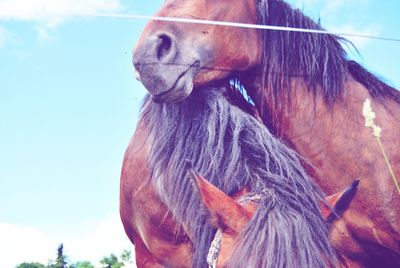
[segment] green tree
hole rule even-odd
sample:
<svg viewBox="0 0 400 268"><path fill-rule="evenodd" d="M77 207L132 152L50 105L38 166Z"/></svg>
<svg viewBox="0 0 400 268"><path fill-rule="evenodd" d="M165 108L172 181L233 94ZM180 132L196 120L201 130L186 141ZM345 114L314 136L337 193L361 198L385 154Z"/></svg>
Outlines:
<svg viewBox="0 0 400 268"><path fill-rule="evenodd" d="M132 262L132 252L130 250L126 250L126 249L122 252L121 256L121 260L125 263L123 264L131 264Z"/></svg>
<svg viewBox="0 0 400 268"><path fill-rule="evenodd" d="M46 268L46 266L42 264L37 262L33 262L29 263L24 262L15 267L18 268Z"/></svg>
<svg viewBox="0 0 400 268"><path fill-rule="evenodd" d="M64 245L62 244L61 243L57 249L57 256L54 262L52 262L47 266L50 268L68 268L68 258L65 254L64 256Z"/></svg>
<svg viewBox="0 0 400 268"><path fill-rule="evenodd" d="M70 266L70 268L95 268L95 267L91 262L87 261L82 261L78 262Z"/></svg>
<svg viewBox="0 0 400 268"><path fill-rule="evenodd" d="M116 256L113 254L111 254L111 255L100 260L100 262L103 266L103 268L120 268L124 266L124 263L119 261L117 256Z"/></svg>

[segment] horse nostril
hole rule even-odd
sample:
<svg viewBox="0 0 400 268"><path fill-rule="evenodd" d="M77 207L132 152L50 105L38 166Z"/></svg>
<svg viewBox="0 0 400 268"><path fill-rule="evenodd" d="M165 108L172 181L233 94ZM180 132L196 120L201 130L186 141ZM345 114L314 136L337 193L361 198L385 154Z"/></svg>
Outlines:
<svg viewBox="0 0 400 268"><path fill-rule="evenodd" d="M171 37L166 34L161 34L157 37L159 38L158 43L159 41L157 48L157 54L158 60L161 60L168 56L171 52L173 44L171 43L173 42Z"/></svg>

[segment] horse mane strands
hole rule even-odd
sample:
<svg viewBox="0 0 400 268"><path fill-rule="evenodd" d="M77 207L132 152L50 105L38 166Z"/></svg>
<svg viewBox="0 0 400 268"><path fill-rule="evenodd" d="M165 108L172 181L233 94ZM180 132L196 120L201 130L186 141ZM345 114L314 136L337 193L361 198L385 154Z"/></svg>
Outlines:
<svg viewBox="0 0 400 268"><path fill-rule="evenodd" d="M281 122L283 113L290 105L283 106L282 103L290 103L291 92L297 86L293 78L300 79L314 96L321 94L328 105L332 106L341 95L346 81L351 77L365 86L373 97L389 97L400 103L400 93L380 80L357 63L348 60L346 52L340 43L351 42L333 34L323 34L265 30L260 30L263 44L262 66L263 78L261 88L265 89L261 93L262 107L269 107L262 111L263 118L269 126L273 126L273 122ZM289 4L281 0L257 0L258 10L258 23L264 25L291 27L307 29L324 30L319 23L317 23L297 9L292 8Z"/></svg>
<svg viewBox="0 0 400 268"><path fill-rule="evenodd" d="M295 152L276 139L261 122L231 103L227 89L204 89L195 90L184 102L171 104L167 103L162 104L150 103L146 106L143 114L151 129L151 135L155 137L149 161L153 171L152 180L161 198L186 230L195 247L193 267L202 267L206 265L206 257L215 229L209 225L207 213L201 207L200 197L194 193L190 180L186 177L188 169L185 160L189 160L195 169L212 183L228 194L232 194L247 186L251 187L251 192L263 196L260 207L246 229L229 267L286 267L324 267L328 264L336 263L335 255L329 243L326 224L319 211L319 204L323 198L322 194L307 175L301 165Z"/></svg>

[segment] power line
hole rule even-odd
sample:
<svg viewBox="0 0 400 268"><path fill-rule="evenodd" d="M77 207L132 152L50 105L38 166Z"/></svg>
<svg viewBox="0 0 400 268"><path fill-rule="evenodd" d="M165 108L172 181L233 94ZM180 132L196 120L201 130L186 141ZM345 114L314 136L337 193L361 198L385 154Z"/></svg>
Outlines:
<svg viewBox="0 0 400 268"><path fill-rule="evenodd" d="M400 38L386 37L372 35L352 33L321 30L299 28L267 25L252 24L232 22L186 18L165 17L155 16L149 16L129 14L107 13L77 13L73 14L63 13L52 14L48 13L35 13L31 14L8 14L9 18L20 15L29 15L33 17L37 16L39 17L43 16L54 17L62 16L67 17L98 17L122 19L149 20L161 21L168 22L174 22L192 24L217 25L220 26L244 28L267 30L283 31L298 32L320 34L324 34L344 36L363 38L381 40L387 41L400 42Z"/></svg>

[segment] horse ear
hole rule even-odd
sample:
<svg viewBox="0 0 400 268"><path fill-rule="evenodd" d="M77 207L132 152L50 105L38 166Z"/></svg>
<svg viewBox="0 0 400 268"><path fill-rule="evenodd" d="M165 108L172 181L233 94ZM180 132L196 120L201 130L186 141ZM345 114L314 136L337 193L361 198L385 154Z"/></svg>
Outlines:
<svg viewBox="0 0 400 268"><path fill-rule="evenodd" d="M353 181L352 185L347 188L343 191L329 196L325 198L326 203L323 203L321 208L321 212L324 218L328 220L332 220L334 218L338 216L346 210L355 194L358 186L359 184L359 180L354 180L356 181Z"/></svg>
<svg viewBox="0 0 400 268"><path fill-rule="evenodd" d="M228 228L236 233L240 232L250 220L253 213L239 204L232 198L227 195L219 189L210 183L206 180L200 175L192 169L191 172L193 180L193 184L200 194L203 203L210 213L212 218L212 222L225 231Z"/></svg>

